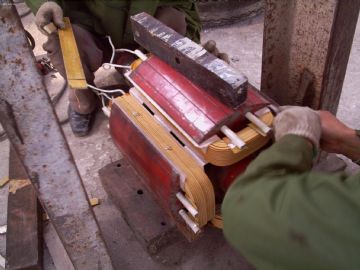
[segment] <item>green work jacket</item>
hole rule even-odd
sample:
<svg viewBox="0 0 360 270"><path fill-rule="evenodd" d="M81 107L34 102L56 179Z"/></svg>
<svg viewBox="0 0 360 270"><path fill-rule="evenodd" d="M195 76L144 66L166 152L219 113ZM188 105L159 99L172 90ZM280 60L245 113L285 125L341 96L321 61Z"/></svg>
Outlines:
<svg viewBox="0 0 360 270"><path fill-rule="evenodd" d="M141 12L146 12L151 15L154 15L157 8L161 6L171 6L186 13L187 31L187 36L196 42L200 42L200 21L194 1L190 0L85 0L81 1L71 0L53 0L63 8L64 16L69 16L72 23L76 23L81 25L93 32L100 35L110 35L116 47L130 47L134 44L129 17ZM27 4L35 14L45 0L26 0Z"/></svg>
<svg viewBox="0 0 360 270"><path fill-rule="evenodd" d="M224 233L227 240L259 270L263 269L292 270L325 270L360 269L360 174L348 177L341 173L328 174L311 171L313 156L312 147L305 138L294 135L287 135L259 155L250 165L244 174L239 177L229 189L224 199L222 210L224 221Z"/></svg>

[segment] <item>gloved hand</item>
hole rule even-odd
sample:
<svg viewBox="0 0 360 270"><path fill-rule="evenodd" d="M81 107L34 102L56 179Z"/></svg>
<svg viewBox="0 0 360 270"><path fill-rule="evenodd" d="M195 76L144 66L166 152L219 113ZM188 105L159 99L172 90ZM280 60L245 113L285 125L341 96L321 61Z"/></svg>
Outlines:
<svg viewBox="0 0 360 270"><path fill-rule="evenodd" d="M287 134L291 134L298 135L304 137L310 141L317 150L319 148L319 144L321 133L321 123L320 118L317 112L313 110L308 107L290 106L284 106L280 108L281 112L277 115L274 122L275 140L277 141Z"/></svg>
<svg viewBox="0 0 360 270"><path fill-rule="evenodd" d="M203 44L203 46L205 49L207 51L212 54L216 57L224 61L229 64L230 64L230 62L228 54L224 53L220 53L216 45L216 42L214 40L210 40Z"/></svg>
<svg viewBox="0 0 360 270"><path fill-rule="evenodd" d="M59 28L63 29L65 26L63 18L63 11L62 9L57 3L49 1L42 4L39 9L37 13L35 18L35 22L38 28L42 30L44 26L48 25L49 23L53 22L56 27Z"/></svg>

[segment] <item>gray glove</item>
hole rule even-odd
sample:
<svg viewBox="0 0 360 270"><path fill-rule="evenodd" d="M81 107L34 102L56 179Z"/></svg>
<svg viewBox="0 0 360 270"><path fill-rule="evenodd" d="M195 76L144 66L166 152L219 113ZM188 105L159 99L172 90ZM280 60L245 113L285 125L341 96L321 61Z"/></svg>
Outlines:
<svg viewBox="0 0 360 270"><path fill-rule="evenodd" d="M45 26L52 22L53 22L56 27L59 28L63 29L65 26L63 18L63 11L62 9L57 3L49 1L42 4L39 9L37 13L35 18L35 22L38 28L41 29Z"/></svg>
<svg viewBox="0 0 360 270"><path fill-rule="evenodd" d="M224 53L220 53L216 45L216 42L214 40L210 40L203 44L204 49L215 56L216 57L226 62L226 63L230 64L230 62L228 54Z"/></svg>
<svg viewBox="0 0 360 270"><path fill-rule="evenodd" d="M311 141L314 146L317 150L319 148L319 144L321 133L321 122L318 113L308 107L290 106L284 106L280 108L281 112L277 115L274 122L275 140L277 141L284 136L288 134L292 134L302 136Z"/></svg>

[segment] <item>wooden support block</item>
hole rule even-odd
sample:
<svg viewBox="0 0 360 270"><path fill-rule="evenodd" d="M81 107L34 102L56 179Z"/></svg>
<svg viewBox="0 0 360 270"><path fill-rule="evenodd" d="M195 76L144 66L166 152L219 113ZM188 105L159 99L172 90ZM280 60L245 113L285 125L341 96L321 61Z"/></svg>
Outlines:
<svg viewBox="0 0 360 270"><path fill-rule="evenodd" d="M247 77L210 53L205 50L202 46L179 34L156 19L149 15L143 12L131 17L132 28L134 35L134 40L146 49L160 58L187 77L192 82L199 86L226 105L235 109L237 108L246 100L248 83Z"/></svg>
<svg viewBox="0 0 360 270"><path fill-rule="evenodd" d="M95 206L99 205L100 204L100 200L97 198L90 198L89 201L90 205L94 207Z"/></svg>
<svg viewBox="0 0 360 270"><path fill-rule="evenodd" d="M41 209L34 190L30 180L26 179L26 174L21 164L16 155L15 151L11 148L10 159L10 178L15 180L11 180L9 185L8 208L7 224L6 247L6 254L7 264L6 269L13 270L34 270L41 269L42 260L41 219Z"/></svg>
<svg viewBox="0 0 360 270"><path fill-rule="evenodd" d="M69 18L65 17L64 19L65 25L64 29L58 31L59 35L60 42L62 54L63 56L66 73L68 83L71 88L76 89L87 89L87 84L80 57L78 49L72 28Z"/></svg>
<svg viewBox="0 0 360 270"><path fill-rule="evenodd" d="M99 170L99 174L104 188L116 206L122 213L124 218L137 237L139 241L150 254L156 254L164 247L172 243L176 239L181 239L181 236L173 222L166 218L166 214L155 201L153 197L150 193L141 183L141 181L133 168L126 159L122 159L106 166Z"/></svg>

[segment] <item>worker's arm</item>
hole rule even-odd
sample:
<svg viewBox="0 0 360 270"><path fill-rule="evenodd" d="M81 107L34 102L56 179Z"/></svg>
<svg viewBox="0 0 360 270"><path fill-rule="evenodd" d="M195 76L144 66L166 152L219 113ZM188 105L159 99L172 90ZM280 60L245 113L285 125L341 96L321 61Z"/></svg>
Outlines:
<svg viewBox="0 0 360 270"><path fill-rule="evenodd" d="M224 221L224 233L229 242L251 262L258 269L357 269L360 264L359 250L360 244L360 193L359 176L346 177L341 174L335 174L329 175L310 171L312 165L314 142L303 136L287 134L282 137L272 146L260 154L243 175L236 180L227 193L224 200L222 210Z"/></svg>
<svg viewBox="0 0 360 270"><path fill-rule="evenodd" d="M194 1L188 0L185 1L181 0L160 0L159 2L159 6L171 6L185 13L186 19L186 23L187 27L186 32L186 36L192 40L198 43L200 43L200 38L201 24L199 16L198 10Z"/></svg>
<svg viewBox="0 0 360 270"><path fill-rule="evenodd" d="M36 14L40 7L43 3L48 2L47 0L25 0L25 2L27 5L31 10L34 14ZM61 5L61 0L51 0L52 2L56 2L57 4Z"/></svg>
<svg viewBox="0 0 360 270"><path fill-rule="evenodd" d="M320 111L319 113L321 120L322 131L321 144L322 149L330 153L335 153L342 154L346 156L354 161L359 162L360 160L360 131L357 131L347 126L336 118L336 117L327 111Z"/></svg>
<svg viewBox="0 0 360 270"><path fill-rule="evenodd" d="M98 18L92 15L89 11L85 1L59 0L52 0L48 1L42 0L26 0L26 4L30 7L34 14L36 14L35 19L35 23L41 31L47 24L53 23L57 28L61 28L65 27L63 16L70 17L71 23L78 24L92 32L94 32L100 35L105 35L104 30Z"/></svg>

